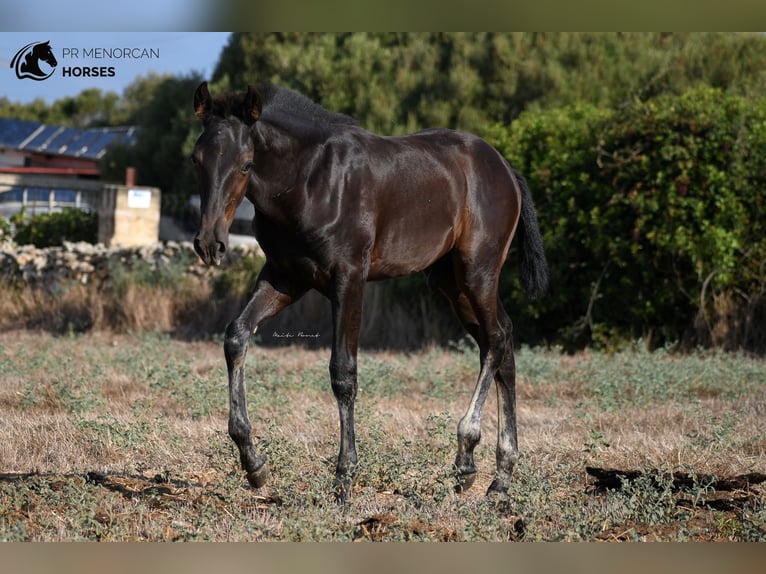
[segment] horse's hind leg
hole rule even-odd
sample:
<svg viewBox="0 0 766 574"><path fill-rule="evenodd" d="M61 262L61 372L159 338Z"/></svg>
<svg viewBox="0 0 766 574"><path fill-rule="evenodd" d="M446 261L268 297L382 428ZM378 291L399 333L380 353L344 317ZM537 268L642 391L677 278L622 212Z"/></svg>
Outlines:
<svg viewBox="0 0 766 574"><path fill-rule="evenodd" d="M238 317L229 324L226 330L224 349L228 370L230 407L228 427L229 434L239 450L241 464L249 483L256 488L262 487L268 478L269 470L265 457L257 452L251 439L251 426L247 412L245 391L244 368L249 338L265 320L273 316L301 296L303 291L292 292L281 284L274 272L267 263L258 278L252 297Z"/></svg>
<svg viewBox="0 0 766 574"><path fill-rule="evenodd" d="M507 495L514 467L518 459L515 386L515 364L512 334L513 329L511 320L498 300L498 313L505 332L506 340L505 350L502 361L495 377L497 385L498 411L498 432L496 452L496 462L497 466L495 478L488 489L487 494L494 493Z"/></svg>
<svg viewBox="0 0 766 574"><path fill-rule="evenodd" d="M429 283L439 288L448 298L456 314L464 327L478 343L480 350L480 373L467 411L458 423L457 432L457 452L455 462L457 477L456 490L459 492L470 488L475 480L477 471L474 459L474 451L481 438L481 414L490 386L503 359L505 348L505 334L502 327L498 322L496 313L497 299L496 290L497 278L485 277L478 273L471 275L465 274L464 269L447 258L440 261L428 271Z"/></svg>
<svg viewBox="0 0 766 574"><path fill-rule="evenodd" d="M479 376L467 410L459 422L457 428L457 452L455 460L455 465L457 472L457 479L456 490L460 492L466 490L472 486L475 480L477 472L474 459L474 451L481 439L481 414L488 392L489 388L494 376L494 360L488 360L489 354L482 346L480 350L481 360L481 367Z"/></svg>

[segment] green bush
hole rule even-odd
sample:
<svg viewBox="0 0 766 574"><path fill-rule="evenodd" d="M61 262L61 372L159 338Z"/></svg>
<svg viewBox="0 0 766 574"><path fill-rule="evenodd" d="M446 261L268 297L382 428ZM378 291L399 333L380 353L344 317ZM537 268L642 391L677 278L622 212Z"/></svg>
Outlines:
<svg viewBox="0 0 766 574"><path fill-rule="evenodd" d="M59 212L39 214L31 218L27 217L24 211L12 217L16 230L14 240L19 244L32 244L39 247L61 246L65 240L72 242L83 241L96 244L98 233L98 213L71 208L67 208Z"/></svg>
<svg viewBox="0 0 766 574"><path fill-rule="evenodd" d="M232 298L238 305L243 306L254 289L258 276L266 261L262 256L247 254L237 259L214 277L212 287L212 295L214 299L220 301Z"/></svg>
<svg viewBox="0 0 766 574"><path fill-rule="evenodd" d="M8 238L12 236L12 229L8 220L0 214L0 242L1 242Z"/></svg>
<svg viewBox="0 0 766 574"><path fill-rule="evenodd" d="M487 136L527 178L534 195L552 272L552 292L535 307L535 314L523 313L522 322L536 323L537 332L570 345L597 343L612 344L616 339L643 336L657 344L681 340L704 342L705 336L694 326L700 315L710 316L712 301L726 298L741 310L738 320L745 320L764 296L766 248L763 196L766 185L766 98L750 100L702 85L681 96L663 96L644 102L632 102L617 110L605 110L582 104L545 112L524 114L508 128L496 126ZM512 309L524 302L515 277L504 277L504 295ZM731 346L749 345L747 340L731 341Z"/></svg>

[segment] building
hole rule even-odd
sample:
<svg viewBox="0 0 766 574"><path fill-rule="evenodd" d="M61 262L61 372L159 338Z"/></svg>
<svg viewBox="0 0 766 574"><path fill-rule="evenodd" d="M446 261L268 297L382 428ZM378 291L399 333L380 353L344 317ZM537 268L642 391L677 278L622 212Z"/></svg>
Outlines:
<svg viewBox="0 0 766 574"><path fill-rule="evenodd" d="M116 198L111 204L106 196L114 193L113 186L100 179L99 161L106 153L108 146L114 143L132 145L137 141L137 127L107 127L82 129L48 125L39 122L0 118L0 215L8 218L26 207L28 214L55 212L67 207L103 211L105 201L114 211L120 204ZM232 244L256 244L250 228L255 208L245 199L237 210L230 240ZM194 230L188 221L179 222L168 217L161 217L159 236L162 240L193 240ZM135 187L135 170L128 168L124 187L131 188ZM126 232L118 234L118 240L124 241L134 230L129 225ZM190 202L190 207L199 213L199 197L195 196ZM103 219L110 221L114 213L101 213Z"/></svg>
<svg viewBox="0 0 766 574"><path fill-rule="evenodd" d="M138 133L135 127L71 128L8 118L0 118L0 214L7 217L27 206L32 211L56 211L66 207L77 207L87 209L98 209L98 199L95 195L103 184L99 180L98 162L105 154L108 146L114 143L133 145Z"/></svg>

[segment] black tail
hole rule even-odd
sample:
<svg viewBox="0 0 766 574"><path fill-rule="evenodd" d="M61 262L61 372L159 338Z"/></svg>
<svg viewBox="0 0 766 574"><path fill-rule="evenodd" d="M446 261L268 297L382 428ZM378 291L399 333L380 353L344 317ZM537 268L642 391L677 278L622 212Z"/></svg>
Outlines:
<svg viewBox="0 0 766 574"><path fill-rule="evenodd" d="M543 294L548 286L548 268L542 239L537 218L528 184L525 179L519 172L512 168L514 174L519 184L522 193L520 218L517 233L520 243L520 277L522 285L527 292L534 298Z"/></svg>

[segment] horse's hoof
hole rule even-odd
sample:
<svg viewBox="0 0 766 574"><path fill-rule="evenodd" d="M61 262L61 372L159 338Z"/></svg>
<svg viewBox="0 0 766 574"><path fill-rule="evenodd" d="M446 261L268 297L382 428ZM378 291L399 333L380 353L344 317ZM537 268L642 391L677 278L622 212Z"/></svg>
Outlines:
<svg viewBox="0 0 766 574"><path fill-rule="evenodd" d="M475 481L478 472L473 472L459 473L456 478L455 492L460 493L465 491L472 487Z"/></svg>
<svg viewBox="0 0 766 574"><path fill-rule="evenodd" d="M486 496L490 497L505 498L510 498L508 493L510 485L506 481L502 481L495 479L490 485L487 490Z"/></svg>
<svg viewBox="0 0 766 574"><path fill-rule="evenodd" d="M247 473L247 481L252 487L257 489L262 487L268 479L270 472L268 463L264 462L259 468L254 471Z"/></svg>
<svg viewBox="0 0 766 574"><path fill-rule="evenodd" d="M334 498L336 503L341 504L345 504L350 497L351 491L351 479L336 480L334 486Z"/></svg>

